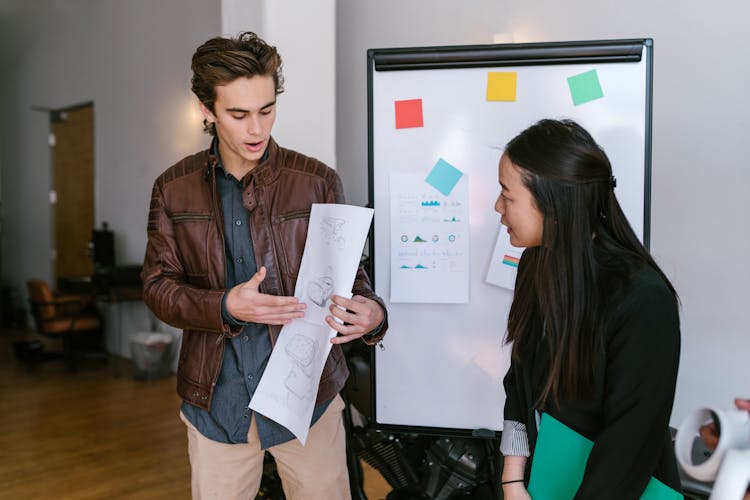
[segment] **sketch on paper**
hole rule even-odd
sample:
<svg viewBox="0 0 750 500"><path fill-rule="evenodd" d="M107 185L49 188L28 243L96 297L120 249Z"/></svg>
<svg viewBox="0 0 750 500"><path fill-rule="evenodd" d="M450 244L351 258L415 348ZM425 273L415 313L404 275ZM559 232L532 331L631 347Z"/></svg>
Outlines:
<svg viewBox="0 0 750 500"><path fill-rule="evenodd" d="M304 278L298 278L297 288L304 290L299 300L306 303L308 307L302 320L309 323L322 325L326 325L325 319L330 313L329 308L332 296L336 293L336 279L334 276L333 266L328 265L323 272L313 276L309 281L299 281ZM338 295L345 295L339 290Z"/></svg>
<svg viewBox="0 0 750 500"><path fill-rule="evenodd" d="M334 284L333 278L330 276L331 272L331 268L329 266L327 275L321 276L308 283L307 288L307 295L314 304L320 307L325 307L333 294Z"/></svg>
<svg viewBox="0 0 750 500"><path fill-rule="evenodd" d="M312 204L309 229L294 295L308 305L303 318L293 321L282 328L260 382L250 403L250 408L286 427L304 444L309 430L321 375L332 345L329 340L337 334L325 321L332 295L351 297L352 288L373 213L373 209L337 204Z"/></svg>
<svg viewBox="0 0 750 500"><path fill-rule="evenodd" d="M321 229L323 240L326 244L335 246L337 249L342 250L346 244L346 241L343 236L343 228L346 222L344 219L331 217L324 217L321 222Z"/></svg>
<svg viewBox="0 0 750 500"><path fill-rule="evenodd" d="M306 337L300 334L296 334L286 346L285 350L290 360L293 362L288 375L284 383L291 393L299 399L310 399L310 389L313 382L312 364L318 345L317 341Z"/></svg>
<svg viewBox="0 0 750 500"><path fill-rule="evenodd" d="M320 376L331 346L329 340L333 335L332 330L326 325L317 325L297 320L283 327L257 389L250 402L250 408L288 428L304 443L314 408Z"/></svg>

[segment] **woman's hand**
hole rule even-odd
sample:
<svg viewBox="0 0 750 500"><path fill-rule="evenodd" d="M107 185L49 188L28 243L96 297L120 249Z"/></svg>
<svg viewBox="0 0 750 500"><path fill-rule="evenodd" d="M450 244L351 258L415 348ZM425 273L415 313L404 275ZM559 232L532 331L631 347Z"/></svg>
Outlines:
<svg viewBox="0 0 750 500"><path fill-rule="evenodd" d="M531 500L531 497L528 492L523 482L516 482L503 485L503 498L506 500Z"/></svg>

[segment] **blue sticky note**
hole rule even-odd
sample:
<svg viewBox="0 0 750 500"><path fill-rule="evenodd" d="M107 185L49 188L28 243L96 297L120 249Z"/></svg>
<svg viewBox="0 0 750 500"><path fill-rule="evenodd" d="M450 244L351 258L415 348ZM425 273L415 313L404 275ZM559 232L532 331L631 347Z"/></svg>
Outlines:
<svg viewBox="0 0 750 500"><path fill-rule="evenodd" d="M463 174L462 172L441 158L435 165L425 180L439 191L446 196L449 196L451 192Z"/></svg>

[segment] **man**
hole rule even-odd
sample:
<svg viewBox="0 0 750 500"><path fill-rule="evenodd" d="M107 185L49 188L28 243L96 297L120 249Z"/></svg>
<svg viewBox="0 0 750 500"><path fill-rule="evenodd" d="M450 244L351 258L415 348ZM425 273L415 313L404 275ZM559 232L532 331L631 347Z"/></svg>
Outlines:
<svg viewBox="0 0 750 500"><path fill-rule="evenodd" d="M343 403L339 395L348 374L340 344L361 338L370 345L379 342L388 327L382 301L376 296L362 267L358 271L351 300L335 295L327 323L338 332L321 376L310 432L304 447L286 428L247 408L282 326L304 315L305 305L293 296L305 243L311 203L344 203L339 175L319 161L278 146L270 136L276 114L276 97L284 90L279 52L252 33L242 33L236 38L214 38L199 46L192 58L192 89L198 98L206 130L214 137L209 149L187 157L163 173L154 183L148 223L148 242L142 272L145 302L161 320L184 330L177 377L177 391L184 400L180 415L187 427L193 498L254 498L261 482L264 449L273 455L288 499L327 499L350 498L342 417Z"/></svg>

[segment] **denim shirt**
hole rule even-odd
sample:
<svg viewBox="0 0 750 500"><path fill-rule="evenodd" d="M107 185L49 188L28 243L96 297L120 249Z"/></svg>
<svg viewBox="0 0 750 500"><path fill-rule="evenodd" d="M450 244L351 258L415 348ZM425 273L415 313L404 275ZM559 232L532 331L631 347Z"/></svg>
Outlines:
<svg viewBox="0 0 750 500"><path fill-rule="evenodd" d="M181 410L189 422L195 426L202 435L214 441L230 444L246 443L253 412L248 405L259 383L271 354L272 349L266 324L241 323L230 316L222 300L222 314L226 323L244 326L239 335L225 339L225 350L209 412L184 402ZM212 147L219 160L216 166L216 183L223 213L226 263L226 282L227 290L240 283L250 280L257 271L257 264L254 257L248 211L242 204L243 183L224 170L218 151L218 141L214 140ZM261 445L264 449L293 440L295 436L283 426L256 412L256 423ZM317 421L329 405L330 400L316 406L314 410L311 425Z"/></svg>

